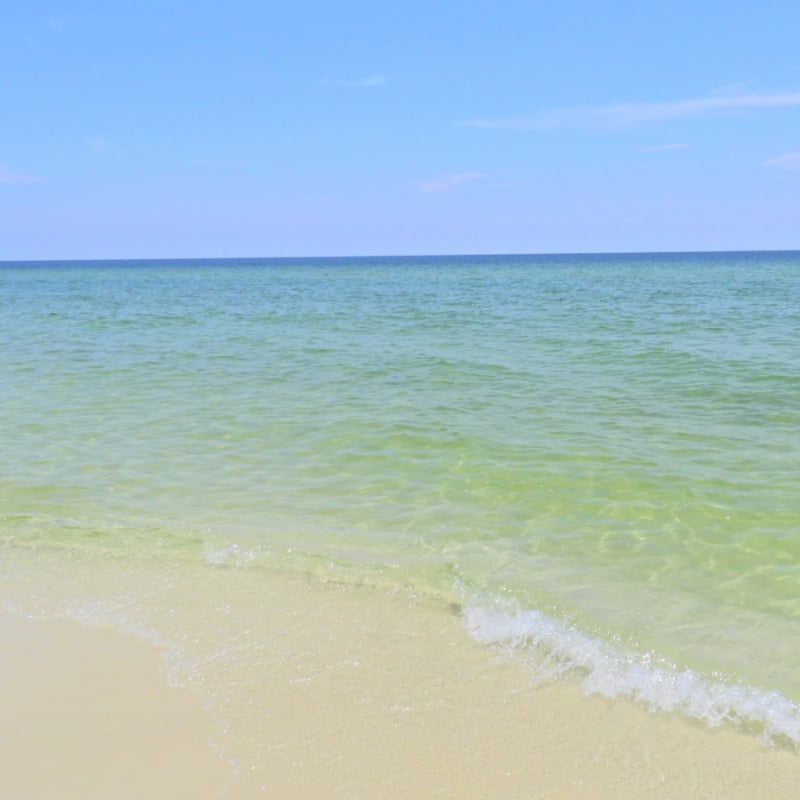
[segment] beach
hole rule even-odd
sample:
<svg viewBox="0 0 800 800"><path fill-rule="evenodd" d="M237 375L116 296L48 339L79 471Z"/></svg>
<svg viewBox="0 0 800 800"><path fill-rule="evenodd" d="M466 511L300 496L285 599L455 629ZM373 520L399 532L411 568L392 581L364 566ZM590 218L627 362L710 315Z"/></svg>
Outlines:
<svg viewBox="0 0 800 800"><path fill-rule="evenodd" d="M182 654L166 654L137 636L64 619L49 622L7 616L0 619L5 644L1 696L4 709L3 780L14 798L184 797L316 797L561 798L794 798L800 763L794 752L764 746L730 729L709 730L675 716L651 713L632 704L587 697L575 684L532 685L524 664L466 640L456 615L423 599L373 596L372 590L273 575L269 595L257 614L262 645L256 652L232 654L195 639ZM233 612L243 614L244 595L223 578L217 582ZM178 614L196 575L162 597Z"/></svg>
<svg viewBox="0 0 800 800"><path fill-rule="evenodd" d="M5 778L19 797L72 796L226 797L657 798L793 797L800 778L800 588L797 485L800 480L800 320L791 301L800 292L800 257L795 252L33 263L0 265L0 453L0 609L4 616Z"/></svg>
<svg viewBox="0 0 800 800"><path fill-rule="evenodd" d="M797 800L800 794L800 86L788 55L796 50L800 4L560 3L170 2L86 3L13 3L0 26L4 131L0 159L0 800Z"/></svg>
<svg viewBox="0 0 800 800"><path fill-rule="evenodd" d="M135 637L107 629L101 630L65 620L47 621L0 615L3 657L0 661L0 702L4 711L0 725L0 786L4 797L31 800L50 798L170 798L188 797L208 799L220 797L228 778L226 766L208 745L213 729L199 698L168 686L156 650Z"/></svg>

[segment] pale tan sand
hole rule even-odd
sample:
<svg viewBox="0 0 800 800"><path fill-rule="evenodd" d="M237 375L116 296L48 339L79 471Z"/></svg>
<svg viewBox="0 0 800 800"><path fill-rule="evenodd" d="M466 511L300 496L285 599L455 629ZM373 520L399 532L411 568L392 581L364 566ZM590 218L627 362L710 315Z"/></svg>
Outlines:
<svg viewBox="0 0 800 800"><path fill-rule="evenodd" d="M472 643L463 632L458 615L424 599L270 573L265 570L212 569L190 566L147 578L126 565L124 574L88 577L81 586L72 563L58 588L60 565L37 587L37 606L54 608L65 586L74 607L77 595L128 598L135 587L148 587L156 601L135 623L164 643L182 631L172 676L196 689L195 698L167 688L154 653L122 636L61 625L44 660L7 698L8 682L4 679L0 701L21 721L23 736L5 714L3 738L15 740L7 766L17 777L54 759L60 784L71 789L26 797L90 797L73 793L92 768L103 763L108 797L187 798L214 796L227 781L205 742L211 730L239 772L223 796L228 800L263 798L356 799L406 798L615 800L623 798L754 800L798 797L800 757L728 729L710 731L674 716L652 714L627 702L585 697L578 686L531 687L525 666ZM62 718L52 713L60 701L47 684L59 664L70 665L78 704ZM125 769L161 764L140 779L153 781L148 789L130 793ZM134 727L111 742L109 707ZM95 679L74 684L86 660L106 665ZM47 755L38 738L52 726L55 738ZM11 663L23 661L17 650L3 649ZM119 669L118 683L100 676ZM32 572L18 588L31 591ZM81 735L88 745L76 755ZM208 716L199 709L202 696Z"/></svg>
<svg viewBox="0 0 800 800"><path fill-rule="evenodd" d="M585 697L578 686L531 687L529 670L517 662L505 661L467 639L456 615L422 600L380 596L369 590L275 578L260 611L265 630L276 632L262 652L257 681L250 668L242 668L241 677L250 676L246 693L255 710L242 731L231 731L238 749L260 765L256 773L240 782L239 787L265 785L271 798L448 798L470 800L550 798L600 800L627 798L797 799L800 782L800 759L793 753L762 747L752 738L727 729L712 732L673 716L656 715L626 702ZM235 614L237 596L228 595Z"/></svg>
<svg viewBox="0 0 800 800"><path fill-rule="evenodd" d="M129 635L86 627L69 621L34 621L0 615L0 710L0 797L12 800L142 800L146 798L217 798L229 779L229 767L210 749L211 721L204 712L199 697L168 686L156 650Z"/></svg>

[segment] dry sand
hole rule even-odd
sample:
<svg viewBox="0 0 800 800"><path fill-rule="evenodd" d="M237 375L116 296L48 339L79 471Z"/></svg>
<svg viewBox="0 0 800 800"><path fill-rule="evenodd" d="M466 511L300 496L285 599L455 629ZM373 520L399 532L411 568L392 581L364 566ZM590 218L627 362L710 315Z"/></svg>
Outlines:
<svg viewBox="0 0 800 800"><path fill-rule="evenodd" d="M0 660L0 795L5 800L141 800L148 798L217 798L228 781L229 768L207 744L213 729L198 697L167 685L158 654L151 647L129 635L106 630L93 629L70 621L33 621L0 614L0 638L3 656Z"/></svg>

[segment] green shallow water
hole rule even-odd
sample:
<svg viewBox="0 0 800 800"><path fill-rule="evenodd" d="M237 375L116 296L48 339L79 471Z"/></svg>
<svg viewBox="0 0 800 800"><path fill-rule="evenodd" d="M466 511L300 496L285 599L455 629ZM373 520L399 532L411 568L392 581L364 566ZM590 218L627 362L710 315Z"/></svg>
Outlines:
<svg viewBox="0 0 800 800"><path fill-rule="evenodd" d="M500 598L569 622L588 636L699 671L775 690L800 701L800 499L800 253L681 255L512 257L0 265L0 449L0 535L6 543L28 547L86 549L120 558L150 556L243 567L269 563L357 580L414 586L447 599Z"/></svg>

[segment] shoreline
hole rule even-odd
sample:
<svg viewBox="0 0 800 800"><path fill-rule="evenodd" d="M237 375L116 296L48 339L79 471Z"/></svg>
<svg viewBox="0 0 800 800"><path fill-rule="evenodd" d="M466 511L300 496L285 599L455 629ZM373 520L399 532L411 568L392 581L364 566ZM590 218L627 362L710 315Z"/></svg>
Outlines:
<svg viewBox="0 0 800 800"><path fill-rule="evenodd" d="M124 574L90 575L96 563L57 560L44 569L38 560L36 584L0 582L6 597L36 597L34 613L78 617L43 621L0 615L0 633L6 646L0 693L5 713L5 781L44 776L41 743L46 740L59 797L229 798L235 800L270 797L361 798L580 798L794 798L800 777L800 757L728 728L708 729L676 715L652 713L629 702L586 696L569 682L533 687L525 664L469 640L457 615L424 599L260 570L220 569L197 565L124 565ZM119 617L141 586L152 587L133 616ZM95 796L86 791L85 777L92 773L106 782ZM105 608L108 617L75 614L80 608ZM41 790L13 795L34 800L54 795ZM107 624L114 617L116 630L85 626ZM148 789L133 789L136 772ZM212 738L228 764L211 749Z"/></svg>

